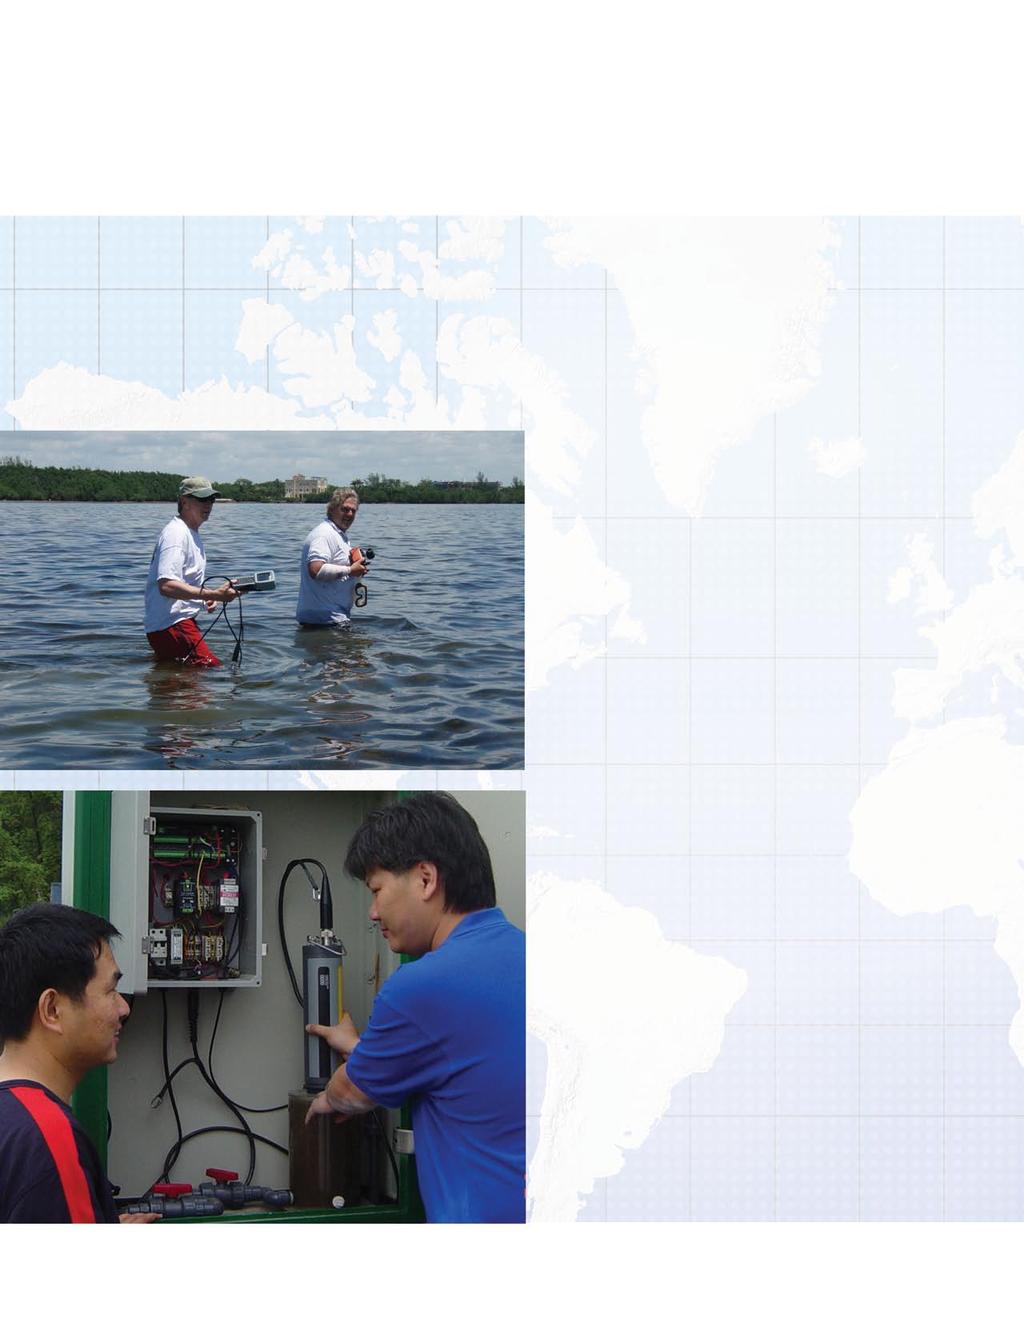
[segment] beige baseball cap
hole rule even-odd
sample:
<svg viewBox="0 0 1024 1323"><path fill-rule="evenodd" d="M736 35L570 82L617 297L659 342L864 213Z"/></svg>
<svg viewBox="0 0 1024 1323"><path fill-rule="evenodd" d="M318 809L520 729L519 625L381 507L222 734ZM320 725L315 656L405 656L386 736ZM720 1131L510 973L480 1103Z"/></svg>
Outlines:
<svg viewBox="0 0 1024 1323"><path fill-rule="evenodd" d="M207 499L211 497L217 497L221 494L215 490L207 477L197 476L183 478L179 486L179 497L191 496L200 499Z"/></svg>

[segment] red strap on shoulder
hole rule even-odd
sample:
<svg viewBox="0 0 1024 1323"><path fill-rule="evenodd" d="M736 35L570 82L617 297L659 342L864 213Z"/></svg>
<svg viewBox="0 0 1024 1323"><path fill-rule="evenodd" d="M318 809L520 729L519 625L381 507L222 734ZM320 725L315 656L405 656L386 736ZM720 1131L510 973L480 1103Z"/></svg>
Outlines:
<svg viewBox="0 0 1024 1323"><path fill-rule="evenodd" d="M14 1087L11 1092L33 1117L54 1160L72 1223L95 1223L96 1218L86 1175L82 1167L72 1127L66 1113L39 1088Z"/></svg>

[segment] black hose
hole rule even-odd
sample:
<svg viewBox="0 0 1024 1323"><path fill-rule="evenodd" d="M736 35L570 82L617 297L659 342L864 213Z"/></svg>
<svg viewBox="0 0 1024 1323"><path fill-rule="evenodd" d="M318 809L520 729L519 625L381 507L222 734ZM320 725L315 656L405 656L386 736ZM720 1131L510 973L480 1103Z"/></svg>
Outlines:
<svg viewBox="0 0 1024 1323"><path fill-rule="evenodd" d="M224 1103L236 1118L249 1139L250 1163L245 1183L251 1184L255 1172L256 1153L252 1130L241 1111L219 1087L206 1069L199 1055L198 1040L198 991L193 989L188 992L188 1010L189 1038L200 1074L211 1089Z"/></svg>
<svg viewBox="0 0 1024 1323"><path fill-rule="evenodd" d="M169 1066L168 1037L168 1019L166 990L161 988L161 995L163 1019L162 1024L162 1056L164 1071L165 1089L170 1100L174 1117L179 1142L183 1133L180 1116L174 1095L172 1083L173 1076ZM166 1160L157 1183L166 1181L170 1175Z"/></svg>
<svg viewBox="0 0 1024 1323"><path fill-rule="evenodd" d="M219 611L207 627L201 633L200 638L181 660L182 666L187 663L199 645L222 617L236 643L232 655L232 662L241 665L244 634L244 615L242 605L242 593L234 600L238 603L239 617L239 629L237 633L227 613L229 602L223 602ZM200 585L200 591L211 580L223 579L229 586L232 581L226 575L211 575L203 579Z"/></svg>
<svg viewBox="0 0 1024 1323"><path fill-rule="evenodd" d="M188 1066L197 1062L196 1056L190 1056L179 1063L165 1080L165 1083L151 1101L151 1106L156 1107L161 1104L165 1095L171 1087L172 1081L181 1070Z"/></svg>
<svg viewBox="0 0 1024 1323"><path fill-rule="evenodd" d="M288 949L284 925L284 904L285 886L293 870L297 867L314 863L321 871L323 882L321 894L321 913L323 914L323 899L325 892L329 897L329 882L324 865L319 860L308 858L291 860L287 865L279 885L278 900L278 926L284 959L295 997L301 1007L303 1003L303 998L298 986Z"/></svg>
<svg viewBox="0 0 1024 1323"><path fill-rule="evenodd" d="M198 994L196 990L189 991L189 1035L194 1054L182 1060L173 1070L169 1069L167 1036L168 1032L166 990L161 989L164 1015L163 1022L163 1055L165 1082L151 1104L157 1107L165 1095L170 1098L175 1117L177 1136L176 1142L169 1151L160 1175L154 1184L169 1180L171 1169L176 1162L183 1144L196 1135L219 1129L245 1135L249 1141L250 1165L246 1183L251 1183L255 1168L255 1142L258 1140L277 1148L287 1155L288 1150L253 1131L244 1117L239 1114L243 1111L270 1112L286 1110L287 1104L272 1108L246 1108L230 1099L215 1080L212 1071L212 1051L225 990L221 990L220 1001L209 1050L210 1071L204 1067L198 1048ZM173 1091L173 1081L180 1071L190 1065L195 1065L212 1091L225 1102L240 1122L240 1128L208 1127L184 1135Z"/></svg>
<svg viewBox="0 0 1024 1323"><path fill-rule="evenodd" d="M247 1128L243 1130L237 1127L219 1126L206 1126L193 1131L180 1137L171 1148L166 1156L164 1164L164 1172L169 1171L175 1164L179 1157L181 1148L189 1141L201 1135L208 1133L225 1133L244 1134L251 1142L258 1141L288 1157L288 1149L272 1140ZM251 1184L248 1179L245 1184Z"/></svg>

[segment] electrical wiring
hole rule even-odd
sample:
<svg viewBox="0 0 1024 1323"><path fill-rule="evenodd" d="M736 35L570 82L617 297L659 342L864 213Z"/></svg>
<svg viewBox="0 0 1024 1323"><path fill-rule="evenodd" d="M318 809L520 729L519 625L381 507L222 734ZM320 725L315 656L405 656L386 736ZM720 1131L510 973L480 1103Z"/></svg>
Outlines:
<svg viewBox="0 0 1024 1323"><path fill-rule="evenodd" d="M180 1116L174 1095L172 1081L173 1077L169 1065L168 1032L168 1018L166 990L161 989L162 1011L162 1055L166 1092L170 1100L179 1142L183 1133ZM169 1176L169 1169L166 1160L156 1183L165 1182Z"/></svg>
<svg viewBox="0 0 1024 1323"><path fill-rule="evenodd" d="M219 825L175 824L162 829L167 841L160 870L154 866L149 879L154 903L150 918L152 928L178 927L183 931L163 938L162 960L157 960L157 976L169 962L183 969L171 969L164 977L193 983L186 988L187 1046L179 1042L180 1026L172 1032L166 988L161 988L163 1081L152 1105L171 1099L175 1130L158 1181L170 1181L186 1145L202 1135L227 1134L242 1136L248 1151L248 1165L237 1159L226 1164L243 1171L245 1185L254 1181L260 1144L289 1157L286 1145L256 1131L248 1116L287 1113L290 1105L254 1106L243 1104L226 1092L216 1074L215 1055L228 987L221 986L209 1035L201 1033L202 979L219 977L226 983L250 958L254 927L245 910L247 892L240 885L242 846L237 829L227 826L222 837ZM388 1118L375 1109L364 1120L363 1179L352 1188L354 1197L363 1183L363 1197L390 1201L390 1182L398 1192L404 1179L389 1133ZM330 886L325 867L318 859L292 859L281 878L278 895L278 928L290 984L299 1007L304 1007L303 993L289 952L285 924L286 883L294 869L301 869L321 906L319 926L324 943L333 938ZM229 1053L228 1083L246 1093L250 1074L238 1071L232 1042L221 1050ZM205 1085L228 1111L232 1120L222 1117L197 1080L178 1081L193 1066ZM195 1120L217 1122L185 1131L185 1124L197 1104L200 1111ZM379 956L369 983L379 988L381 972ZM218 1151L218 1144L211 1140L201 1151L212 1154ZM187 872L185 862L175 862L175 854L191 856ZM229 1015L225 1031L234 1040L236 1035ZM156 917L170 909L175 917L170 922ZM387 1169L380 1163L380 1144L386 1151ZM266 1123L276 1130L286 1123L282 1120ZM197 1161L186 1156L182 1171ZM165 1122L157 1143L167 1138ZM264 1153L264 1163L277 1163ZM159 932L153 939L159 952ZM228 1153L238 1150L232 1141Z"/></svg>
<svg viewBox="0 0 1024 1323"><path fill-rule="evenodd" d="M198 1050L198 991L189 991L188 1021L190 1043L192 1047L192 1055L181 1062L171 1071L169 1066L168 1047L168 1024L166 990L162 989L163 1023L162 1045L165 1082L163 1087L155 1097L151 1105L158 1106L165 1094L170 1099L174 1115L178 1139L178 1147L172 1150L174 1157L165 1161L160 1175L155 1183L168 1181L182 1141L183 1130L173 1088L173 1078L186 1066L195 1064L206 1083L229 1108L240 1124L241 1132L249 1136L250 1164L245 1183L251 1183L255 1170L256 1156L254 1134L242 1113L212 1079L204 1066Z"/></svg>
<svg viewBox="0 0 1024 1323"><path fill-rule="evenodd" d="M197 1066L204 1080L215 1094L220 1098L237 1119L240 1125L249 1138L250 1162L248 1173L245 1179L246 1184L251 1183L255 1172L256 1158L255 1144L252 1131L242 1112L219 1087L208 1072L199 1055L198 1040L198 1010L199 998L197 990L193 989L188 992L188 1015L189 1037L193 1052L197 1060Z"/></svg>
<svg viewBox="0 0 1024 1323"><path fill-rule="evenodd" d="M166 990L161 990L164 1015L163 1026L163 1055L165 1083L150 1105L158 1106L165 1095L170 1098L175 1117L177 1138L165 1158L161 1173L155 1184L167 1181L185 1143L198 1135L218 1131L241 1134L248 1139L250 1164L244 1183L251 1184L255 1172L256 1158L255 1142L262 1142L287 1155L288 1149L253 1131L241 1112L274 1112L287 1109L287 1104L273 1108L245 1108L233 1101L221 1088L212 1073L212 1052L223 1001L222 990L209 1050L209 1069L204 1065L198 1048L198 992L191 989L188 995L188 1026L192 1055L182 1060L172 1071L169 1067ZM239 1122L239 1127L205 1127L184 1134L173 1090L173 1081L177 1074L190 1065L195 1065L209 1088L223 1101Z"/></svg>
<svg viewBox="0 0 1024 1323"><path fill-rule="evenodd" d="M226 964L230 965L233 959L239 957L241 952L242 938L245 929L244 914L243 908L240 906L234 910L234 923L231 940L227 950Z"/></svg>
<svg viewBox="0 0 1024 1323"><path fill-rule="evenodd" d="M213 1069L213 1058L214 1046L223 1006L226 989L222 989L219 998L217 1011L208 1049L207 1058L208 1068L211 1080L215 1080ZM262 1113L272 1113L287 1110L288 1103L273 1107L252 1107L241 1104L235 1103L239 1110L255 1114Z"/></svg>
<svg viewBox="0 0 1024 1323"><path fill-rule="evenodd" d="M240 905L235 912L235 923L226 961L226 965L231 965L233 959L240 957L244 927L243 909ZM237 838L235 867L237 877L241 878L243 866L243 857L245 853L245 835L239 834ZM220 828L217 832L218 851L221 850ZM223 853L227 858L227 848L225 847Z"/></svg>
<svg viewBox="0 0 1024 1323"><path fill-rule="evenodd" d="M161 1044L162 1082L150 1105L157 1108L170 1097L175 1139L165 1157L157 1183L174 1179L172 1172L185 1143L196 1135L219 1131L243 1135L248 1145L248 1171L243 1173L246 1185L255 1177L258 1143L269 1144L285 1155L289 1150L266 1136L257 1134L244 1113L263 1114L286 1112L289 1104L252 1108L241 1105L223 1089L214 1072L214 1051L223 1011L225 988L221 988L209 1042L200 1047L201 981L239 975L232 967L243 951L246 934L250 929L239 884L244 846L237 829L184 821L155 832L149 874L150 932L156 934L150 956L150 977L180 978L184 986L189 1049L179 1058L170 1020L173 1011L167 997L167 987L161 987ZM229 1112L232 1120L206 1115L195 1119L228 1122L185 1132L185 1119L196 1096L192 1082L184 1094L190 1108L182 1107L182 1087L178 1078L193 1066L206 1086Z"/></svg>
<svg viewBox="0 0 1024 1323"><path fill-rule="evenodd" d="M150 977L196 983L241 976L238 968L232 969L245 929L245 897L239 882L239 863L230 857L235 849L242 855L237 829L223 833L220 826L205 827L185 821L175 831L157 830L151 852L149 883L150 903L149 926L155 940L149 954Z"/></svg>
<svg viewBox="0 0 1024 1323"><path fill-rule="evenodd" d="M193 1055L181 1061L170 1073L164 1084L151 1101L150 1106L154 1108L158 1106L162 1103L163 1099L171 1085L174 1078L186 1067L195 1063L196 1059Z"/></svg>
<svg viewBox="0 0 1024 1323"><path fill-rule="evenodd" d="M164 1172L168 1172L176 1163L184 1145L200 1135L211 1133L243 1134L252 1142L260 1142L287 1156L289 1150L282 1145L246 1127L244 1130L238 1127L222 1126L207 1126L192 1131L179 1137L165 1156ZM245 1184L251 1184L251 1176L246 1178ZM160 1181L166 1180L166 1176L161 1175Z"/></svg>

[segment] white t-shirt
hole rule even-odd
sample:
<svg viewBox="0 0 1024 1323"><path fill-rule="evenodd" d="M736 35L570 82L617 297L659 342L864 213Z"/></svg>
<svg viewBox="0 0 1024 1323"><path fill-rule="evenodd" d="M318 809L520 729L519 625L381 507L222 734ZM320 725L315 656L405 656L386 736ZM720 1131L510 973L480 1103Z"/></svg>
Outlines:
<svg viewBox="0 0 1024 1323"><path fill-rule="evenodd" d="M202 608L199 600L181 600L165 597L159 592L158 580L162 578L174 578L198 589L202 584L206 570L206 558L203 543L197 532L190 529L180 515L176 515L163 529L157 541L148 574L145 597L145 632L150 633L164 630L186 619L195 617Z"/></svg>
<svg viewBox="0 0 1024 1323"><path fill-rule="evenodd" d="M329 519L325 519L311 531L304 544L300 558L300 582L296 618L300 623L325 625L346 623L351 617L355 580L347 577L320 582L312 578L308 569L309 563L314 560L346 566L351 564L351 546L345 534Z"/></svg>

